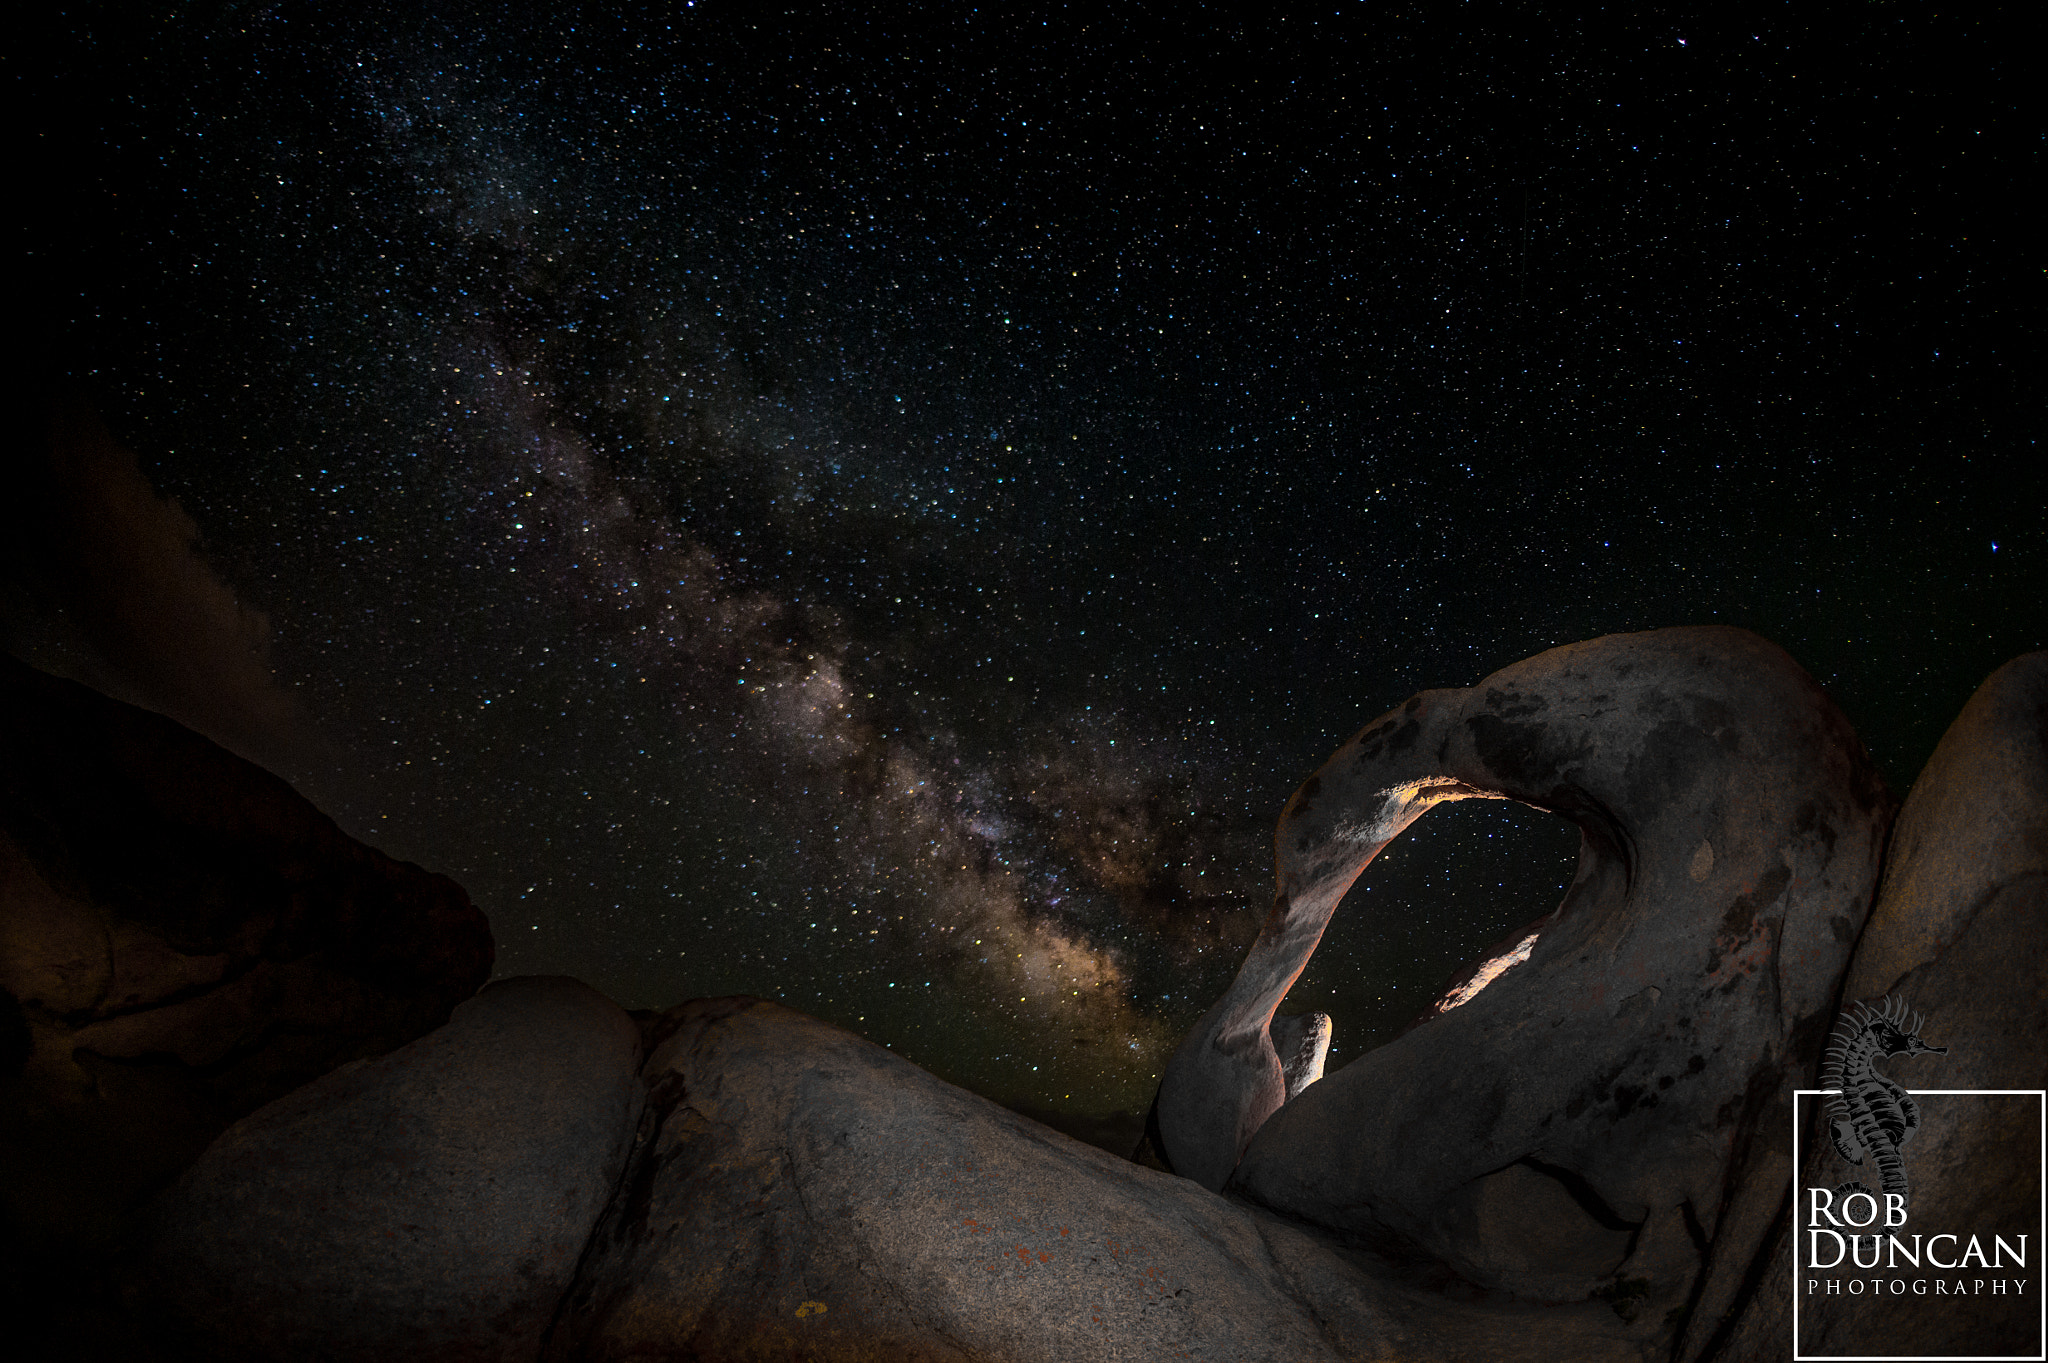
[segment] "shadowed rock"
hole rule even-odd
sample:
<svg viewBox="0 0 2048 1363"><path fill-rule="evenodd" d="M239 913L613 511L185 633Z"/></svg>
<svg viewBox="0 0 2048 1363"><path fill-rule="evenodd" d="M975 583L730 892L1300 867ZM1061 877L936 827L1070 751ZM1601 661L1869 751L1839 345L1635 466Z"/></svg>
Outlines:
<svg viewBox="0 0 2048 1363"><path fill-rule="evenodd" d="M1698 1321L1726 1314L1783 1201L1789 1178L1789 1094L1818 1057L1850 947L1867 913L1891 805L1858 740L1823 691L1780 649L1739 629L1692 628L1613 636L1548 651L1463 690L1425 691L1351 738L1291 799L1276 831L1277 896L1237 979L1170 1061L1158 1095L1158 1124L1173 1168L1213 1188L1228 1182L1266 1206L1397 1252L1445 1263L1471 1281L1541 1300L1611 1295L1619 1311ZM1578 874L1559 908L1502 945L1491 982L1441 999L1435 1016L1289 1101L1267 1027L1346 891L1377 852L1435 803L1471 797L1512 799L1570 818L1582 831Z"/></svg>
<svg viewBox="0 0 2048 1363"><path fill-rule="evenodd" d="M349 1060L385 1053L435 1028L489 976L493 946L482 915L452 881L393 860L351 839L279 779L172 721L0 657L0 1223L0 1297L21 1289L42 1308L67 1256L104 1247L135 1200L167 1182L235 1119Z"/></svg>
<svg viewBox="0 0 2048 1363"><path fill-rule="evenodd" d="M1146 1357L1299 1361L1379 1358L1616 1360L1641 1358L1646 1336L1601 1302L1541 1307L1444 1294L1368 1254L1345 1253L1279 1218L1077 1142L937 1079L877 1045L771 1002L716 998L678 1005L651 1030L648 1104L631 1168L594 1236L543 1356L551 1360L932 1360L1031 1363Z"/></svg>
<svg viewBox="0 0 2048 1363"><path fill-rule="evenodd" d="M1968 701L1913 786L1894 828L1880 895L1848 972L1843 1005L1889 996L1924 1017L1921 1034L1947 1054L1901 1059L1888 1067L1894 1081L1910 1089L2048 1089L2048 651L2023 655L1994 672ZM1918 1099L1920 1127L1902 1153L1910 1189L1910 1220L1898 1233L2038 1234L2040 1107L2035 1097L1976 1098L1929 1095ZM1801 1298L1800 1350L1820 1355L2023 1356L2039 1349L2040 1300L2009 1295L1972 1297L1966 1309L1929 1309L1927 1297L1827 1297ZM1792 1245L1782 1234L1757 1296L1717 1357L1736 1359L1790 1356ZM1830 1188L1871 1174L1837 1158L1815 1102L1803 1128L1801 1186Z"/></svg>
<svg viewBox="0 0 2048 1363"><path fill-rule="evenodd" d="M498 983L457 1009L449 1025L383 1058L344 1067L232 1126L148 1211L149 1235L131 1290L191 1358L264 1360L531 1360L628 1154L644 1095L636 1075L640 1033L624 1011L583 984L560 977L527 977Z"/></svg>

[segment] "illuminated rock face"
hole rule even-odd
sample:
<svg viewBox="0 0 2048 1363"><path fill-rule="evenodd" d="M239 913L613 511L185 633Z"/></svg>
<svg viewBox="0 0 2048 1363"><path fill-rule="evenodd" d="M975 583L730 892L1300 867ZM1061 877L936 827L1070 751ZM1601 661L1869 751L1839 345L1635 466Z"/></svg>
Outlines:
<svg viewBox="0 0 2048 1363"><path fill-rule="evenodd" d="M1281 1064L1285 1097L1290 1100L1323 1077L1332 1035L1332 1021L1328 1014L1313 1012L1299 1015L1274 1017L1269 1027L1270 1039Z"/></svg>
<svg viewBox="0 0 2048 1363"><path fill-rule="evenodd" d="M1742 630L1692 627L1602 638L1546 652L1462 690L1423 692L1356 735L1296 792L1278 823L1276 902L1236 981L1169 1063L1158 1098L1158 1127L1172 1168L1211 1187L1237 1187L1264 1205L1391 1250L1441 1261L1475 1282L1539 1300L1582 1299L1605 1284L1643 1282L1631 1309L1723 1314L1778 1211L1787 1178L1790 1089L1803 1082L1832 1020L1834 996L1870 904L1891 805L1858 740L1823 691L1780 649ZM1510 959L1484 988L1288 1101L1266 1027L1347 889L1376 853L1433 804L1460 798L1510 798L1573 820L1583 832L1578 873L1560 907L1501 944Z"/></svg>

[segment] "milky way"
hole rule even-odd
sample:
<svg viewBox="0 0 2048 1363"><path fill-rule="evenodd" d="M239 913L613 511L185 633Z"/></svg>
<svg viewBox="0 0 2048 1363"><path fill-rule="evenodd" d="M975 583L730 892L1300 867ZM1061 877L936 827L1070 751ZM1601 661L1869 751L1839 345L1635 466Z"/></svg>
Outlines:
<svg viewBox="0 0 2048 1363"><path fill-rule="evenodd" d="M491 916L503 972L574 972L635 1007L726 991L780 996L1004 1100L1077 1118L1143 1110L1164 1055L1225 983L1270 894L1270 826L1289 790L1351 731L1422 686L1462 685L1557 642L1672 623L1741 623L1782 643L1833 692L1900 787L1979 678L2042 638L2043 541L2021 228L2006 187L2026 154L2010 45L1976 21L1859 8L1754 27L1329 8L1245 25L1188 10L1002 17L963 7L905 8L886 17L697 4L661 20L564 10L519 26L463 7L290 6L174 19L108 6L59 20L39 64L49 215L33 241L53 439L20 463L6 615L13 651L179 717L284 773L359 837L457 877ZM1514 806L1439 812L1374 865L1287 1005L1336 1015L1336 1064L1401 1026L1455 970L1555 901L1576 847L1569 827Z"/></svg>

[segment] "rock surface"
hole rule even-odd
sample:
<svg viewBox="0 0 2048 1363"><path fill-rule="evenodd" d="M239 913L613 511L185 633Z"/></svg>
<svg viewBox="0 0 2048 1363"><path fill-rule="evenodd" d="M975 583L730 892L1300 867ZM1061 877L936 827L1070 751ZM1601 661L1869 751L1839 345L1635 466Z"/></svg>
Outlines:
<svg viewBox="0 0 2048 1363"><path fill-rule="evenodd" d="M1850 949L1870 907L1891 801L1838 708L1782 650L1740 629L1690 628L1611 636L1548 651L1463 690L1424 692L1353 737L1289 802L1276 833L1276 903L1231 990L1182 1046L1163 1078L1157 1110L1173 1168L1346 1236L1444 1262L1471 1281L1538 1300L1628 1299L1625 1309L1697 1331L1728 1313L1779 1212L1789 1179L1790 1093L1818 1060ZM1527 957L1464 999L1283 1104L1281 1068L1266 1039L1268 1022L1345 892L1374 855L1435 802L1474 797L1512 799L1571 818L1583 832L1578 874L1559 909L1521 932Z"/></svg>
<svg viewBox="0 0 2048 1363"><path fill-rule="evenodd" d="M1897 1060L1883 1068L1907 1089L2048 1089L2048 652L2036 652L2007 663L1982 684L1944 736L1901 809L1888 854L1880 898L1857 948L1843 994L1844 1005L1892 996L1924 1016L1922 1036L1948 1053ZM1921 1097L1921 1127L1901 1152L1910 1188L1910 1232L2038 1233L2040 1109L2037 1098L1978 1099ZM1801 1301L1800 1351L1811 1354L2026 1355L2040 1350L2040 1302L2009 1296L1970 1301L1968 1310L1929 1311L1926 1297L1829 1297ZM1721 1356L1738 1359L1788 1357L1791 1341L1792 1243L1783 1236L1757 1294ZM1875 1185L1872 1175L1835 1157L1815 1102L1802 1130L1803 1186L1835 1187L1854 1177Z"/></svg>
<svg viewBox="0 0 2048 1363"><path fill-rule="evenodd" d="M0 657L0 1237L0 1284L40 1299L67 1258L103 1248L137 1199L168 1181L235 1119L349 1060L385 1053L439 1026L489 975L493 952L487 924L457 885L354 842L282 781L169 720Z"/></svg>
<svg viewBox="0 0 2048 1363"><path fill-rule="evenodd" d="M1313 1012L1294 1016L1275 1016L1269 1027L1270 1040L1281 1066L1285 1099L1292 1100L1310 1085L1322 1079L1332 1038L1332 1021L1328 1014Z"/></svg>
<svg viewBox="0 0 2048 1363"><path fill-rule="evenodd" d="M232 1126L149 1210L146 1242L129 1287L145 1318L161 1321L186 1356L226 1360L520 1360L534 1357L593 1225L613 1191L631 1146L644 1096L637 1074L640 1031L619 1007L576 980L528 976L496 984L458 1008L447 1026L380 1059L345 1066Z"/></svg>
<svg viewBox="0 0 2048 1363"><path fill-rule="evenodd" d="M596 1233L543 1355L550 1360L973 1360L977 1363L1188 1357L1222 1360L1433 1359L1639 1359L1646 1337L1602 1301L1539 1307L1450 1290L1365 1254L1348 1253L1272 1215L1069 1139L935 1078L878 1045L770 1002L743 998L692 1001L667 1012L652 1033L648 1104L632 1166Z"/></svg>

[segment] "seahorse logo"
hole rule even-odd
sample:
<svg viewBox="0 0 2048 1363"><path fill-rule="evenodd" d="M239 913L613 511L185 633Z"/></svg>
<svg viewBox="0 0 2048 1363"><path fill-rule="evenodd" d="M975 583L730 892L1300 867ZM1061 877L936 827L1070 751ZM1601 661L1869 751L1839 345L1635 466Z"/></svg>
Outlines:
<svg viewBox="0 0 2048 1363"><path fill-rule="evenodd" d="M1928 1046L1919 1035L1923 1020L1916 1014L1910 1015L1903 1002L1885 998L1877 1008L1861 1002L1843 1016L1825 1056L1821 1074L1823 1087L1837 1091L1827 1106L1833 1147L1846 1162L1863 1167L1869 1159L1879 1177L1882 1193L1909 1199L1908 1183L1901 1151L1919 1129L1920 1111L1905 1089L1874 1068L1878 1060L1923 1054L1946 1054L1948 1048ZM1835 1190L1840 1198L1861 1192L1877 1200L1877 1195L1860 1181L1850 1181Z"/></svg>

